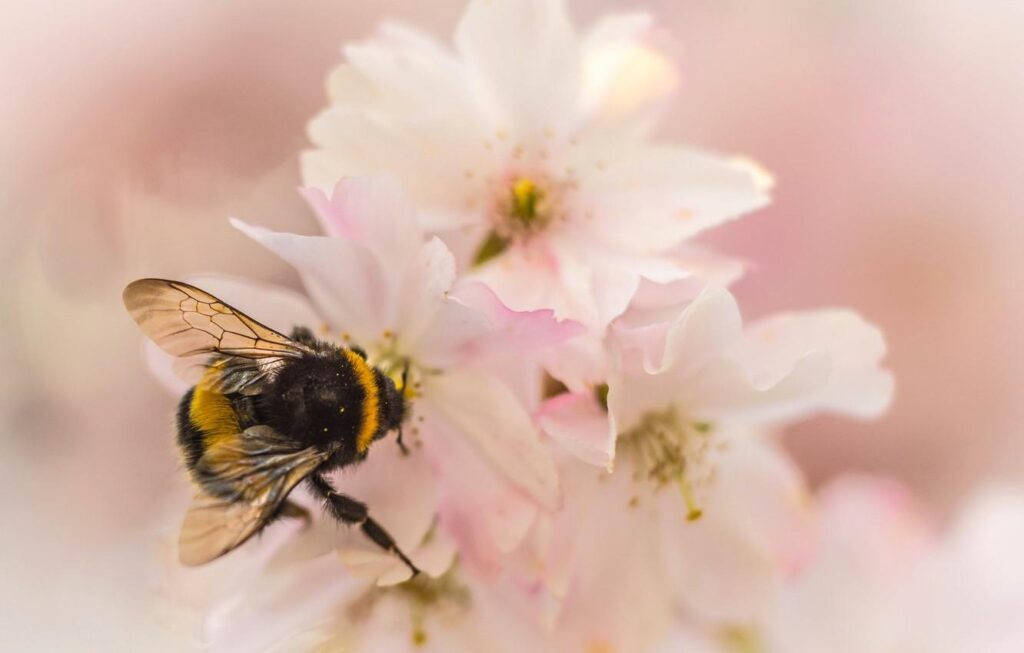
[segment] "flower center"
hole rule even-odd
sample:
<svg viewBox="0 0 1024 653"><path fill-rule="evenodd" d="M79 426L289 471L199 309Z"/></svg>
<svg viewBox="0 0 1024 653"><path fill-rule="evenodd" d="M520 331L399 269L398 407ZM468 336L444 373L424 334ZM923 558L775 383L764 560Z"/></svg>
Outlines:
<svg viewBox="0 0 1024 653"><path fill-rule="evenodd" d="M721 634L722 644L729 653L758 653L765 650L764 646L761 639L756 631L749 627L736 626L738 627L728 627L723 630Z"/></svg>
<svg viewBox="0 0 1024 653"><path fill-rule="evenodd" d="M656 492L674 484L681 492L687 507L687 519L695 520L701 517L700 496L711 479L713 471L708 453L713 443L712 427L709 423L689 421L682 418L674 407L661 411L653 411L645 415L638 425L618 438L619 451L632 461L634 470L634 480L652 483Z"/></svg>
<svg viewBox="0 0 1024 653"><path fill-rule="evenodd" d="M476 253L475 263L479 265L497 257L513 244L526 242L549 228L564 217L560 210L563 191L572 185L568 182L562 183L548 179L545 175L521 175L512 175L490 183L492 228Z"/></svg>
<svg viewBox="0 0 1024 653"><path fill-rule="evenodd" d="M541 216L539 212L539 206L545 195L530 178L523 177L513 183L511 190L511 200L508 210L509 218L514 224L526 229L532 228L536 223L541 221Z"/></svg>
<svg viewBox="0 0 1024 653"><path fill-rule="evenodd" d="M371 588L348 607L348 616L354 620L366 620L379 602L386 599L398 600L406 604L409 610L411 631L410 636L411 643L416 647L426 646L430 639L427 625L428 617L452 618L462 615L469 609L471 601L471 591L459 580L456 567L452 567L438 578L432 578L422 575L395 586Z"/></svg>

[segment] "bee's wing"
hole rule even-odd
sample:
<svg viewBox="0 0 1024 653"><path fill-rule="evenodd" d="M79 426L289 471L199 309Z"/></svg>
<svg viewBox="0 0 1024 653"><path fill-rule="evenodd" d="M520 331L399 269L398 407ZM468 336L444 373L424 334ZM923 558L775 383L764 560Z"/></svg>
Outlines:
<svg viewBox="0 0 1024 653"><path fill-rule="evenodd" d="M321 464L330 454L313 448L297 449L291 442L268 426L256 426L210 447L197 464L197 472L208 481L207 485L221 485L217 496L200 490L194 498L186 514L179 539L179 558L184 565L193 566L212 561L241 545L271 519L294 486Z"/></svg>
<svg viewBox="0 0 1024 653"><path fill-rule="evenodd" d="M250 359L277 359L300 356L310 349L263 325L204 291L182 282L157 279L142 279L130 283L124 290L123 297L126 308L145 334L169 354L180 357L214 353Z"/></svg>

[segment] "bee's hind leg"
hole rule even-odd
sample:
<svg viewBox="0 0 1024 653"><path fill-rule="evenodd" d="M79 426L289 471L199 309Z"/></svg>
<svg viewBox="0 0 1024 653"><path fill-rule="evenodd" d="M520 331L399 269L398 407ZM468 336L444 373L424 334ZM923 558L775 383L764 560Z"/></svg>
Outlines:
<svg viewBox="0 0 1024 653"><path fill-rule="evenodd" d="M410 364L407 358L404 364L400 379L401 385L399 391L404 400L406 397L408 382ZM397 443L403 456L409 456L409 450L405 444L403 438L403 425L400 420L397 431Z"/></svg>
<svg viewBox="0 0 1024 653"><path fill-rule="evenodd" d="M324 499L327 509L337 520L350 525L358 525L366 536L381 548L395 555L405 563L414 577L421 572L401 550L393 538L382 526L369 516L366 504L346 495L337 492L324 477L318 474L314 474L308 477L309 485L313 492Z"/></svg>

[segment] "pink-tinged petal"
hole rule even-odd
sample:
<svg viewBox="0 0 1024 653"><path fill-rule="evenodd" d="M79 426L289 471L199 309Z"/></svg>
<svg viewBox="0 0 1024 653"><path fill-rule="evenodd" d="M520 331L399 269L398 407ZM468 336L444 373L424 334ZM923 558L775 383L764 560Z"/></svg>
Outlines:
<svg viewBox="0 0 1024 653"><path fill-rule="evenodd" d="M409 117L425 114L455 114L473 100L461 64L450 50L438 42L429 34L410 27L386 22L380 26L372 38L345 46L344 53L352 69L377 90L374 100L380 104L379 108ZM329 82L328 91L332 104L365 106L367 98L361 93L353 94L350 84L342 83L333 76Z"/></svg>
<svg viewBox="0 0 1024 653"><path fill-rule="evenodd" d="M766 205L769 199L763 183L747 166L719 157L680 147L664 146L644 146L622 153L606 163L602 174L585 177L579 193L596 217L589 224L595 235L610 246L643 253L663 253L705 230Z"/></svg>
<svg viewBox="0 0 1024 653"><path fill-rule="evenodd" d="M568 341L556 348L547 351L543 357L543 366L550 375L562 383L573 392L581 392L606 382L608 375L608 364L606 351L602 339L591 332L587 332Z"/></svg>
<svg viewBox="0 0 1024 653"><path fill-rule="evenodd" d="M462 212L468 184L463 171L479 163L479 155L472 150L456 151L456 144L450 141L451 125L443 121L432 123L417 118L406 121L384 117L353 107L332 107L320 114L309 125L310 139L322 149L304 151L301 160L304 183L329 192L338 181L348 177L385 174L394 175L402 180L404 188L419 206L429 210L430 215L447 219L480 221L481 215ZM445 165L423 166L424 161L448 159L461 156L463 163L457 166ZM465 226L465 221L428 225L439 230ZM482 152L478 138L473 144Z"/></svg>
<svg viewBox="0 0 1024 653"><path fill-rule="evenodd" d="M614 266L610 265L593 265L590 280L592 302L596 311L597 320L593 327L596 330L602 330L608 324L624 312L635 294L641 282L641 274L629 265Z"/></svg>
<svg viewBox="0 0 1024 653"><path fill-rule="evenodd" d="M275 232L262 228L250 226L238 220L231 220L234 226L294 266L298 271L310 295L332 327L352 335L355 342L371 342L379 338L383 331L395 329L395 312L388 274L381 269L376 255L364 246L338 238L302 236Z"/></svg>
<svg viewBox="0 0 1024 653"><path fill-rule="evenodd" d="M474 273L473 278L482 282L492 289L505 305L516 311L530 311L540 309L552 309L558 318L578 321L595 333L602 333L609 322L624 311L640 280L639 274L627 268L615 268L599 261L593 264L581 260L564 239L552 241L509 249L499 258Z"/></svg>
<svg viewBox="0 0 1024 653"><path fill-rule="evenodd" d="M482 283L470 282L460 285L453 293L454 297L486 316L490 323L490 329L474 339L465 341L461 346L467 356L478 360L498 356L519 356L536 354L549 347L560 344L585 332L583 325L571 320L556 320L553 310L514 311L505 306L493 291Z"/></svg>
<svg viewBox="0 0 1024 653"><path fill-rule="evenodd" d="M582 103L589 127L594 128L629 120L644 126L637 135L644 135L669 99L679 87L679 75L670 54L673 49L664 36L655 32L653 18L646 13L612 15L603 17L583 36L581 44L583 67Z"/></svg>
<svg viewBox="0 0 1024 653"><path fill-rule="evenodd" d="M662 411L669 407L677 404L685 388L680 386L680 382L668 374L650 374L644 371L638 360L623 360L618 357L613 357L608 376L608 393L607 398L609 419L614 432L619 435L628 431L638 424L646 414L652 411Z"/></svg>
<svg viewBox="0 0 1024 653"><path fill-rule="evenodd" d="M251 578L252 584L232 600L222 603L209 613L204 634L204 643L209 650L218 653L250 653L254 651L294 651L305 650L301 643L312 645L339 620L339 608L365 591L365 584L347 574L334 556L326 556L276 571L254 570Z"/></svg>
<svg viewBox="0 0 1024 653"><path fill-rule="evenodd" d="M728 649L723 649L722 635L711 629L702 629L698 627L678 623L673 626L672 632L651 653L678 653L682 651L689 653L727 653Z"/></svg>
<svg viewBox="0 0 1024 653"><path fill-rule="evenodd" d="M432 462L438 481L439 504L438 515L442 529L457 544L460 560L479 573L493 575L503 568L510 552L522 542L537 514L537 504L511 481L496 471L490 461L481 456L477 446L451 424L424 399L416 407L417 427L422 445L416 448Z"/></svg>
<svg viewBox="0 0 1024 653"><path fill-rule="evenodd" d="M896 479L862 474L844 474L832 480L818 492L816 511L816 537L813 564L830 564L830 557L840 552L844 555L853 555L861 561L865 572L882 578L894 576L907 568L909 563L934 545L933 526L925 516L924 507L918 503L911 490Z"/></svg>
<svg viewBox="0 0 1024 653"><path fill-rule="evenodd" d="M454 257L446 245L439 238L435 237L425 243L420 244L408 258L394 260L389 264L402 271L397 280L397 307L398 311L397 328L402 339L410 345L410 354L416 349L410 344L419 340L421 335L437 321L438 314L456 277L456 267Z"/></svg>
<svg viewBox="0 0 1024 653"><path fill-rule="evenodd" d="M548 400L541 407L536 418L539 426L565 449L586 463L605 468L610 470L615 452L615 435L610 426L607 412L599 405L593 392L589 393L565 393Z"/></svg>
<svg viewBox="0 0 1024 653"><path fill-rule="evenodd" d="M730 420L776 422L797 417L806 413L814 398L825 388L833 369L828 353L819 350L809 352L795 361L782 377L766 381L755 376L740 364L729 358L721 358L708 365L686 388L682 403L691 409L691 414L698 419L711 421Z"/></svg>
<svg viewBox="0 0 1024 653"><path fill-rule="evenodd" d="M728 288L742 277L747 269L745 262L694 246L683 246L674 255L675 263L687 273L684 277L672 280L654 280L649 277L643 279L623 320L632 323L650 323L661 320L670 321L675 314L675 307L692 301L704 290L709 287Z"/></svg>
<svg viewBox="0 0 1024 653"><path fill-rule="evenodd" d="M813 556L799 574L790 579L762 618L762 635L770 650L791 651L829 650L839 653L859 653L863 651L940 650L931 646L919 647L902 637L908 630L918 637L922 628L933 628L937 624L932 620L910 623L920 601L905 601L913 595L912 578L930 547L931 532L906 489L891 481L861 477L842 477L822 489L817 505Z"/></svg>
<svg viewBox="0 0 1024 653"><path fill-rule="evenodd" d="M669 563L688 613L713 624L751 623L770 604L784 578L792 574L807 557L812 524L807 491L799 470L780 448L759 433L719 431L715 435L723 445L715 455L716 476L708 487L702 517L694 522L681 518L685 508L680 497L671 496L665 510L670 541L677 543L681 554Z"/></svg>
<svg viewBox="0 0 1024 653"><path fill-rule="evenodd" d="M757 396L757 390L749 387L749 381L740 371L716 358L741 336L740 312L733 297L724 289L709 288L678 314L672 322L630 328L623 323L613 325L613 344L617 351L609 377L609 414L616 432L621 433L631 428L649 411L679 404L692 415L705 408L704 401L737 403L740 391L748 391L741 397L751 403L750 394Z"/></svg>
<svg viewBox="0 0 1024 653"><path fill-rule="evenodd" d="M301 192L313 209L327 234L360 244L372 250L379 258L382 266L403 262L414 255L422 240L414 212L397 180L387 174L368 177L347 177L338 182L329 196L318 188L303 188Z"/></svg>
<svg viewBox="0 0 1024 653"><path fill-rule="evenodd" d="M332 106L310 124L311 139L324 149L303 154L303 177L306 183L328 190L344 176L378 173L399 174L429 229L450 229L477 220L461 210L466 190L465 170L478 168L477 162L486 153L480 146L481 127L467 110L475 101L462 63L425 33L386 23L370 39L345 47L347 63L334 70L327 81ZM447 161L460 161L460 165L422 166L422 161L443 159Z"/></svg>
<svg viewBox="0 0 1024 653"><path fill-rule="evenodd" d="M566 576L569 580L554 627L559 643L555 650L587 651L591 650L644 651L661 639L671 620L674 608L672 579L665 571L665 561L670 552L659 532L660 522L656 502L642 499L636 504L636 486L631 475L620 471L609 475L588 467L574 465L565 467L566 507L554 516L554 529L550 537L551 555L543 560L545 575Z"/></svg>
<svg viewBox="0 0 1024 653"><path fill-rule="evenodd" d="M814 351L825 351L832 362L832 373L826 386L813 396L807 397L803 405L795 405L790 408L795 415L821 410L863 418L874 417L885 411L892 399L894 384L892 374L880 366L886 352L884 337L880 331L853 312L845 310L818 310L772 316L749 325L741 339L730 353L756 378L768 383L784 374L796 358Z"/></svg>
<svg viewBox="0 0 1024 653"><path fill-rule="evenodd" d="M910 595L913 624L935 624L940 626L929 629L916 627L911 634L921 650L951 653L976 650L988 653L1016 653L1024 639L1024 624L1019 617L1024 603L1024 564L1021 560L1020 547L1024 539L1024 489L1017 483L986 484L971 496L960 510L947 540L942 542L917 575L914 591Z"/></svg>
<svg viewBox="0 0 1024 653"><path fill-rule="evenodd" d="M465 344L484 336L491 327L490 320L481 312L465 305L452 297L448 297L441 304L432 321L414 340L406 343L410 353L414 354L418 364L428 368L447 369L461 364L467 360Z"/></svg>
<svg viewBox="0 0 1024 653"><path fill-rule="evenodd" d="M557 471L550 453L541 441L530 417L512 392L494 377L482 373L450 372L425 379L423 393L429 400L429 415L424 415L428 421L435 419L442 423L438 426L452 437L458 437L471 446L478 456L506 481L526 493L543 507L556 508L561 500Z"/></svg>
<svg viewBox="0 0 1024 653"><path fill-rule="evenodd" d="M612 327L616 342L628 358L630 349L640 353L644 372L659 373L671 371L673 377L684 378L698 370L735 343L742 336L742 320L737 303L729 292L721 288L706 288L696 299L676 314L670 322L655 322L651 324L636 324L626 319L619 321Z"/></svg>
<svg viewBox="0 0 1024 653"><path fill-rule="evenodd" d="M469 4L456 29L455 44L466 63L485 108L491 115L496 127L504 127L516 138L540 140L546 130L561 131L571 123L578 105L581 79L579 45L561 0L475 0Z"/></svg>
<svg viewBox="0 0 1024 653"><path fill-rule="evenodd" d="M665 350L660 365L649 371L664 371L670 369L681 375L687 375L694 371L735 342L742 335L742 320L738 305L732 295L722 288L708 288L684 310L671 326L666 336Z"/></svg>

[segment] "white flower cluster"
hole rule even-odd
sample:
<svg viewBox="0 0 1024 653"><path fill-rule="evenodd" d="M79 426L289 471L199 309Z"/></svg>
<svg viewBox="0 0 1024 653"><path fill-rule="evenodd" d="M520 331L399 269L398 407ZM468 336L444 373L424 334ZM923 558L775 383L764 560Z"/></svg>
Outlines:
<svg viewBox="0 0 1024 653"><path fill-rule="evenodd" d="M833 309L784 313L745 324L728 286L745 272L741 263L691 244L694 235L767 204L771 178L749 163L652 140L652 130L678 82L677 70L649 16L618 14L577 33L558 0L472 0L458 25L453 49L411 29L387 24L370 40L349 46L329 81L330 105L309 125L314 148L303 154L304 194L325 231L321 237L276 233L235 221L241 231L296 267L308 294L208 278L196 283L276 329L312 324L321 337L358 345L385 371L409 363L413 395L405 435L412 451L405 457L389 439L375 445L366 463L335 478L340 490L364 500L424 574L409 581L408 567L351 531L322 518L307 530L277 523L258 541L201 570L174 570L168 589L194 606L203 643L212 651L570 651L584 653L655 651L779 652L940 650L907 638L907 618L929 619L910 598L869 585L871 575L905 570L923 539L904 531L885 494L865 480L817 505L772 435L781 425L825 411L866 419L885 411L894 390L881 333L850 310ZM853 570L846 550L874 548Z"/></svg>

